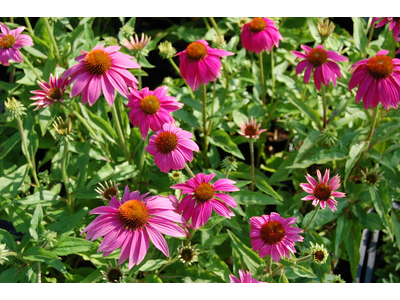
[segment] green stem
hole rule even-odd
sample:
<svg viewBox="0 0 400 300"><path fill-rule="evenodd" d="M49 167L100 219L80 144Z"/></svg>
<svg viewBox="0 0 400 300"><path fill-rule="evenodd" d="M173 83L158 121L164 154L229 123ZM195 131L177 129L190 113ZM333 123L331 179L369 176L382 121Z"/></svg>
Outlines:
<svg viewBox="0 0 400 300"><path fill-rule="evenodd" d="M284 265L281 265L277 267L272 273L272 277L277 275L278 274L280 270L284 268Z"/></svg>
<svg viewBox="0 0 400 300"><path fill-rule="evenodd" d="M220 37L221 36L218 26L213 17L209 17L212 24L216 31L218 36Z"/></svg>
<svg viewBox="0 0 400 300"><path fill-rule="evenodd" d="M179 256L176 256L175 258L167 263L160 267L155 274L156 276L166 267L176 262L179 258Z"/></svg>
<svg viewBox="0 0 400 300"><path fill-rule="evenodd" d="M311 223L315 217L320 207L320 203L318 201L317 206L312 217L306 226L303 230L306 231Z"/></svg>
<svg viewBox="0 0 400 300"><path fill-rule="evenodd" d="M130 165L131 164L132 164L130 156L129 151L127 148L126 141L122 130L120 120L119 122L118 114L116 110L116 107L117 103L115 102L113 106L111 108L112 116L116 124L118 137L119 137L121 145L120 145Z"/></svg>
<svg viewBox="0 0 400 300"><path fill-rule="evenodd" d="M190 174L191 177L195 177L194 173L192 171L186 162L185 167L186 171Z"/></svg>
<svg viewBox="0 0 400 300"><path fill-rule="evenodd" d="M255 169L254 160L254 141L252 140L250 140L249 145L250 145L251 163L251 178L250 191L253 192L254 188L254 167Z"/></svg>
<svg viewBox="0 0 400 300"><path fill-rule="evenodd" d="M64 148L62 160L62 175L66 192L67 196L68 203L70 207L70 211L72 215L73 209L73 202L71 199L71 198L68 187L68 181L67 172L66 159L68 151L68 143L66 142L64 142Z"/></svg>
<svg viewBox="0 0 400 300"><path fill-rule="evenodd" d="M309 256L306 256L297 260L296 259L296 264L299 263L307 261L311 259L312 259L312 255L307 255Z"/></svg>
<svg viewBox="0 0 400 300"><path fill-rule="evenodd" d="M28 17L24 17L29 33L33 36L34 36L34 32Z"/></svg>
<svg viewBox="0 0 400 300"><path fill-rule="evenodd" d="M229 174L231 170L230 168L227 168L225 176L226 180L227 178L228 180Z"/></svg>
<svg viewBox="0 0 400 300"><path fill-rule="evenodd" d="M206 116L207 110L207 93L206 86L203 82L202 85L203 98L202 100L203 106L203 125L204 145L204 153L203 151L205 166L208 167L208 162L207 151L208 147L207 132L207 120Z"/></svg>
<svg viewBox="0 0 400 300"><path fill-rule="evenodd" d="M261 97L263 104L262 109L265 108L266 103L265 96L264 78L263 61L263 51L259 54L260 68L260 72L261 90Z"/></svg>
<svg viewBox="0 0 400 300"><path fill-rule="evenodd" d="M27 144L25 138L25 136L23 132L23 128L21 120L18 118L17 117L17 121L21 136L23 148L25 153L26 159L27 157L28 165L30 166L35 183L38 189L39 187L40 189L40 183L37 176L36 172L35 167L32 160L31 159L29 152L27 148Z"/></svg>
<svg viewBox="0 0 400 300"><path fill-rule="evenodd" d="M325 88L323 84L321 84L321 96L323 103L323 128L327 127L326 126L326 122L327 108L325 93Z"/></svg>
<svg viewBox="0 0 400 300"><path fill-rule="evenodd" d="M20 53L25 63L28 64L28 65L31 69L39 81L43 81L43 79L41 77L36 71L34 67L27 57L28 56L25 56L21 51Z"/></svg>
<svg viewBox="0 0 400 300"><path fill-rule="evenodd" d="M269 282L273 281L271 280L272 278L272 257L271 255L267 255L267 261L268 275L270 279L269 278Z"/></svg>
<svg viewBox="0 0 400 300"><path fill-rule="evenodd" d="M38 278L37 276L38 283L41 283L41 262L38 262Z"/></svg>
<svg viewBox="0 0 400 300"><path fill-rule="evenodd" d="M216 92L216 81L214 81L213 86L213 94L211 108L211 116L213 115L214 111L214 107ZM207 129L207 135L209 136L211 132L213 120L211 118L209 121L208 131Z"/></svg>
<svg viewBox="0 0 400 300"><path fill-rule="evenodd" d="M148 134L145 140L143 140L143 146L138 169L139 171L138 175L135 180L135 184L136 186L141 179L142 173L145 157L145 152L146 152L145 148L148 142L149 135Z"/></svg>
<svg viewBox="0 0 400 300"><path fill-rule="evenodd" d="M14 17L9 17L10 23L14 23Z"/></svg>
<svg viewBox="0 0 400 300"><path fill-rule="evenodd" d="M272 47L270 52L271 60L271 91L272 89L271 104L272 104L274 100L275 83L274 68L275 64L274 59L274 54L273 49Z"/></svg>
<svg viewBox="0 0 400 300"><path fill-rule="evenodd" d="M68 105L64 102L59 101L58 103L65 108L75 115L87 129L92 136L97 142L104 152L105 153L106 153L109 159L113 159L111 157L111 155L108 150L100 141L97 135L84 117L80 115L80 113L70 106Z"/></svg>
<svg viewBox="0 0 400 300"><path fill-rule="evenodd" d="M47 17L44 17L43 19L45 26L47 30L56 53L57 60L60 66L62 63L59 51L54 35L53 30L52 30Z"/></svg>
<svg viewBox="0 0 400 300"><path fill-rule="evenodd" d="M141 70L141 65L138 70L139 71L138 74L139 87L139 91L141 91L142 87L142 83ZM137 55L137 62L140 66L140 53L138 50Z"/></svg>
<svg viewBox="0 0 400 300"><path fill-rule="evenodd" d="M371 23L371 25L369 35L367 44L366 48L368 48L370 43L372 39L374 28L375 27L374 24ZM365 51L365 56L363 52L363 57L366 57L367 54ZM371 16L370 19L372 18Z"/></svg>
<svg viewBox="0 0 400 300"><path fill-rule="evenodd" d="M168 58L168 59L170 63L173 67L180 75L184 81L189 91L190 95L193 98L191 99L195 99L195 97L193 93L193 92L190 87L186 81L182 76L180 72L180 70L173 60L171 59L173 58Z"/></svg>
<svg viewBox="0 0 400 300"><path fill-rule="evenodd" d="M203 17L203 20L208 31L209 29L210 31L210 26L208 22L206 17Z"/></svg>

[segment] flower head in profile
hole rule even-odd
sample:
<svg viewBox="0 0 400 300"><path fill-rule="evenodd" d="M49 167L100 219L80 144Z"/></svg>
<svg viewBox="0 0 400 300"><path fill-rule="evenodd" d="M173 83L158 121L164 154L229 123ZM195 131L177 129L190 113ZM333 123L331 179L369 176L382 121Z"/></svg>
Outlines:
<svg viewBox="0 0 400 300"><path fill-rule="evenodd" d="M106 257L118 248L122 247L118 264L120 265L129 258L129 269L138 264L144 259L149 247L149 240L151 240L156 248L160 250L163 254L169 257L169 249L163 234L175 237L185 237L186 233L182 227L177 224L185 223L181 216L174 212L174 204L166 197L154 196L146 197L149 193L140 195L140 191L130 192L128 187L126 187L121 203L116 197L112 198L108 206L101 206L92 210L89 214L96 214L100 215L90 224L83 230L81 234L87 232L86 239L94 240L104 235L104 237L98 249L98 252L103 251L103 256Z"/></svg>
<svg viewBox="0 0 400 300"><path fill-rule="evenodd" d="M24 61L19 50L21 48L24 46L33 46L33 41L31 37L25 34L20 33L26 28L23 26L19 27L10 31L7 26L0 22L0 31L1 29L0 37L0 63L5 66L9 66L9 60L20 63Z"/></svg>
<svg viewBox="0 0 400 300"><path fill-rule="evenodd" d="M35 90L30 92L36 95L30 98L32 100L38 100L30 105L32 106L38 106L33 110L37 110L41 108L50 106L57 101L63 102L63 96L65 91L70 83L70 81L66 78L59 78L57 73L54 77L51 73L50 76L49 83L43 80L43 82L37 81L38 85L43 89L41 90Z"/></svg>
<svg viewBox="0 0 400 300"><path fill-rule="evenodd" d="M106 180L104 184L104 185L100 182L99 181L99 186L94 190L100 195L95 197L103 200L107 202L108 203L113 197L117 197L118 195L118 188L115 181L110 180L109 183Z"/></svg>
<svg viewBox="0 0 400 300"><path fill-rule="evenodd" d="M178 213L182 213L183 218L188 221L192 220L190 227L196 230L205 225L209 219L213 210L220 215L230 219L235 214L227 207L229 206L235 208L237 205L236 201L230 196L224 193L220 193L216 191L228 192L239 191L239 188L233 185L237 182L227 179L219 179L213 185L210 182L216 174L205 175L204 173L199 173L194 177L185 182L171 186L172 189L178 189L182 190L182 194L187 194L180 203L178 207Z"/></svg>
<svg viewBox="0 0 400 300"><path fill-rule="evenodd" d="M186 50L180 52L175 55L179 55L180 62L180 66L179 66L181 74L184 79L193 91L197 90L202 83L206 85L211 81L215 81L217 77L221 75L221 68L222 64L220 58L227 56L234 55L235 53L219 49L214 49L208 46L208 42L204 40L199 40L192 43L187 46Z"/></svg>
<svg viewBox="0 0 400 300"><path fill-rule="evenodd" d="M254 52L258 54L264 50L269 52L274 46L279 47L279 40L283 40L282 36L278 30L273 20L265 18L256 17L242 27L241 32L241 38L242 44L245 49L250 52Z"/></svg>
<svg viewBox="0 0 400 300"><path fill-rule="evenodd" d="M79 51L83 54L74 59L79 62L67 70L62 74L61 78L67 78L71 76L70 83L74 82L71 92L70 98L81 95L83 104L87 103L91 106L97 101L100 96L101 91L111 107L113 105L115 97L115 88L122 96L127 97L128 91L128 86L137 88L138 80L126 69L140 68L140 65L132 60L133 57L119 52L121 46L112 46L104 48L103 44L94 47L91 51Z"/></svg>
<svg viewBox="0 0 400 300"><path fill-rule="evenodd" d="M282 258L290 258L290 253L288 252L296 253L294 246L296 241L303 241L303 237L298 234L303 232L303 230L299 228L290 226L297 221L297 217L290 217L286 219L280 216L278 213L273 212L269 215L264 215L260 217L251 217L249 221L251 228L250 235L252 248L255 251L259 250L259 256L263 258L268 255L271 255L273 260L277 262Z"/></svg>
<svg viewBox="0 0 400 300"><path fill-rule="evenodd" d="M326 169L323 179L319 170L317 170L317 175L319 183L311 176L308 174L305 176L308 182L309 183L301 183L300 186L307 193L312 194L300 199L306 201L313 201L312 205L317 206L319 202L321 209L325 209L326 205L333 211L337 210L336 206L337 202L334 197L341 198L346 197L345 193L335 191L340 187L340 177L341 176L337 175L330 179L330 170Z"/></svg>
<svg viewBox="0 0 400 300"><path fill-rule="evenodd" d="M375 26L375 28L378 28L383 26L389 23L389 31L393 31L393 36L395 39L399 37L400 31L400 18L398 17L374 17L372 21L372 24L376 23L379 19L380 20Z"/></svg>
<svg viewBox="0 0 400 300"><path fill-rule="evenodd" d="M387 50L379 50L376 55L368 59L364 59L357 62L350 69L353 73L349 83L349 91L359 85L355 100L357 104L363 98L363 104L365 109L371 108L375 108L380 102L385 109L389 110L391 106L397 110L400 100L400 60L396 58L393 59L386 55L390 52Z"/></svg>
<svg viewBox="0 0 400 300"><path fill-rule="evenodd" d="M175 97L167 96L168 88L164 86L156 88L153 92L147 86L140 91L133 89L132 88L127 96L129 100L127 106L131 108L129 115L130 120L135 127L140 126L141 135L143 140L146 139L149 129L149 128L155 132L161 130L163 125L167 123L171 124L175 124L175 120L171 115L171 113L183 107L183 104L177 101Z"/></svg>
<svg viewBox="0 0 400 300"><path fill-rule="evenodd" d="M137 34L135 34L135 37L131 36L129 41L125 38L122 39L120 43L125 47L130 50L134 52L139 52L143 51L152 38L150 37L149 37L143 33L142 33L140 41Z"/></svg>
<svg viewBox="0 0 400 300"><path fill-rule="evenodd" d="M229 275L229 277L231 281L231 283L267 283L265 282L259 281L253 278L252 278L250 270L249 270L245 272L244 270L240 269L239 270L239 279L235 276L233 274Z"/></svg>
<svg viewBox="0 0 400 300"><path fill-rule="evenodd" d="M239 126L241 130L241 131L237 132L241 135L247 138L255 139L259 138L259 135L268 129L259 129L261 125L261 121L257 126L257 123L255 119L254 120L252 115L251 117L251 121L249 124L249 120L247 117L246 121L246 125L245 123L240 123Z"/></svg>
<svg viewBox="0 0 400 300"><path fill-rule="evenodd" d="M187 161L193 161L193 151L198 152L200 147L192 140L193 136L190 132L184 130L171 124L166 123L162 127L162 129L156 132L156 134L151 136L148 144L145 149L149 154L153 155L155 164L159 167L161 172L167 173L170 169L177 170L183 169Z"/></svg>
<svg viewBox="0 0 400 300"><path fill-rule="evenodd" d="M315 85L317 90L321 91L321 81L325 86L329 86L330 81L332 81L334 86L336 86L336 77L341 79L341 72L339 66L334 62L347 61L349 60L345 57L340 55L333 51L329 50L324 50L322 45L318 45L313 49L305 45L301 45L301 47L306 53L302 53L297 51L289 51L298 58L305 60L300 61L296 67L296 75L300 74L305 68L304 80L306 84L308 84L311 76L312 71L315 71L313 76Z"/></svg>

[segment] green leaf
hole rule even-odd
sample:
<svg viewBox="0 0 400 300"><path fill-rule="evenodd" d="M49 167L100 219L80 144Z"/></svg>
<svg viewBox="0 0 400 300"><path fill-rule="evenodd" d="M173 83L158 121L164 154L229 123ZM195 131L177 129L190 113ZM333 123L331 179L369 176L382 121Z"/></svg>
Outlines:
<svg viewBox="0 0 400 300"><path fill-rule="evenodd" d="M84 207L78 212L72 215L62 219L61 220L50 225L48 228L50 230L56 231L59 235L75 228L75 227L80 221L83 217L87 215L88 211L88 207Z"/></svg>
<svg viewBox="0 0 400 300"><path fill-rule="evenodd" d="M67 270L58 257L49 251L46 250L40 247L35 246L30 248L26 251L23 254L25 259L27 260L44 262L64 274L64 275L67 274Z"/></svg>
<svg viewBox="0 0 400 300"><path fill-rule="evenodd" d="M7 231L1 228L0 229L0 243L6 244L7 246L8 247L15 252L17 251L15 243L13 238L11 234Z"/></svg>
<svg viewBox="0 0 400 300"><path fill-rule="evenodd" d="M12 136L3 142L0 146L0 160L2 160L14 147L19 141L20 143L21 137L20 132L18 131Z"/></svg>
<svg viewBox="0 0 400 300"><path fill-rule="evenodd" d="M284 271L280 276L279 279L279 283L289 283L289 282L286 276L285 275Z"/></svg>
<svg viewBox="0 0 400 300"><path fill-rule="evenodd" d="M42 208L40 204L37 204L33 215L30 223L29 232L36 242L40 241L39 240L38 236L41 231L39 227L40 227L41 222L43 219L43 212Z"/></svg>
<svg viewBox="0 0 400 300"><path fill-rule="evenodd" d="M317 213L315 217L309 227L310 229L315 228L319 226L321 226L335 219L340 214L343 209L347 204L347 201L339 200L339 202L337 205L337 210L334 212L331 211L327 205L325 209L320 209ZM304 228L308 223L312 217L313 213L314 215L314 210L312 210L304 216L301 227Z"/></svg>
<svg viewBox="0 0 400 300"><path fill-rule="evenodd" d="M225 218L226 219L222 221L222 225L230 227L234 229L241 230L242 230L242 228L237 221L237 218L235 217L231 217L231 219Z"/></svg>
<svg viewBox="0 0 400 300"><path fill-rule="evenodd" d="M90 27L92 26L87 23L85 23L84 26L84 37L88 45L88 48L91 49L96 45L93 45L94 38L94 34L92 28Z"/></svg>
<svg viewBox="0 0 400 300"><path fill-rule="evenodd" d="M329 150L325 150L319 152L315 154L310 158L302 160L302 162L301 163L297 163L290 166L287 166L286 169L299 168L305 169L306 168L314 164L323 164L337 160L342 160L348 157L344 154L340 152L332 152Z"/></svg>
<svg viewBox="0 0 400 300"><path fill-rule="evenodd" d="M109 179L110 178L114 175L114 170L111 165L110 163L106 163L105 165L98 170L95 177L93 177L91 181L87 184L87 187L94 185Z"/></svg>
<svg viewBox="0 0 400 300"><path fill-rule="evenodd" d="M319 116L317 112L310 108L304 103L294 99L288 98L286 99L293 104L295 106L303 113L307 116L308 116L310 120L314 122L319 128L320 125L320 120Z"/></svg>
<svg viewBox="0 0 400 300"><path fill-rule="evenodd" d="M307 17L307 21L310 32L312 36L319 45L321 42L321 38L319 33L318 30L317 25L318 27L318 21L316 17Z"/></svg>
<svg viewBox="0 0 400 300"><path fill-rule="evenodd" d="M38 114L39 122L39 126L41 130L42 134L42 138L43 137L49 128L51 123L52 123L53 119L51 118L51 114L50 107L41 108Z"/></svg>
<svg viewBox="0 0 400 300"><path fill-rule="evenodd" d="M208 138L210 143L222 148L225 151L243 160L245 159L241 152L235 143L232 142L231 138L225 131L219 130L215 130L212 137L210 136L206 137Z"/></svg>
<svg viewBox="0 0 400 300"><path fill-rule="evenodd" d="M399 218L396 214L395 210L392 210L391 213L391 218L394 230L394 235L396 239L397 246L400 252L400 222Z"/></svg>
<svg viewBox="0 0 400 300"><path fill-rule="evenodd" d="M149 274L144 278L144 282L145 281L149 283L162 283L162 280L157 276L153 274Z"/></svg>
<svg viewBox="0 0 400 300"><path fill-rule="evenodd" d="M224 233L217 236L212 236L206 240L206 241L203 246L205 248L210 248L214 246L218 246L222 244L226 239L228 237L228 233Z"/></svg>
<svg viewBox="0 0 400 300"><path fill-rule="evenodd" d="M224 261L221 260L218 256L219 255L215 255L212 259L213 260L206 260L199 256L199 264L203 267L209 270L220 277L226 282L230 282L229 276L231 272L229 268Z"/></svg>
<svg viewBox="0 0 400 300"><path fill-rule="evenodd" d="M151 271L159 269L161 266L169 262L165 259L158 259L156 260L149 260L139 268L139 271Z"/></svg>
<svg viewBox="0 0 400 300"><path fill-rule="evenodd" d="M38 50L31 46L24 46L23 49L30 54L36 57L44 59L47 59L47 56Z"/></svg>
<svg viewBox="0 0 400 300"><path fill-rule="evenodd" d="M278 205L282 205L282 202L262 193L258 192L253 192L240 191L236 192L232 192L230 195L235 199L238 204L245 205L271 205L275 204Z"/></svg>
<svg viewBox="0 0 400 300"><path fill-rule="evenodd" d="M14 283L18 281L16 279L18 278L19 270L16 268L10 268L12 269L8 269L1 272L0 277L0 283Z"/></svg>
<svg viewBox="0 0 400 300"><path fill-rule="evenodd" d="M258 181L258 179L255 183L256 187L259 189L263 192L268 194L276 199L280 201L283 201L282 197L265 181Z"/></svg>
<svg viewBox="0 0 400 300"><path fill-rule="evenodd" d="M249 100L248 99L244 99L240 101L239 100L233 101L230 103L224 105L228 107L225 107L221 108L215 113L210 117L206 119L208 120L218 118L222 118L231 112L240 108L249 102Z"/></svg>
<svg viewBox="0 0 400 300"><path fill-rule="evenodd" d="M63 256L88 251L94 248L96 248L96 244L93 243L84 239L75 237L67 237L66 239L53 248L52 252L57 255Z"/></svg>
<svg viewBox="0 0 400 300"><path fill-rule="evenodd" d="M344 187L346 187L346 185L347 179L350 174L350 172L364 150L368 147L369 143L370 142L365 143L363 142L359 144L355 144L351 146L349 154L349 158L346 162L345 169L345 176L343 182L344 183Z"/></svg>
<svg viewBox="0 0 400 300"><path fill-rule="evenodd" d="M383 224L388 231L391 238L393 241L393 233L391 221L388 214L390 209L390 205L386 183L386 179L385 181L384 179L379 182L379 186L377 190L374 186L369 187L369 192L371 196L372 201L374 205L375 209L380 217Z"/></svg>
<svg viewBox="0 0 400 300"><path fill-rule="evenodd" d="M226 219L225 217L218 215L214 216L212 216L204 226L199 228L200 231L205 231L209 230L219 223Z"/></svg>
<svg viewBox="0 0 400 300"><path fill-rule="evenodd" d="M359 246L361 241L361 230L357 230L353 227L352 227L348 235L345 240L345 245L350 264L350 268L354 283L356 280L357 270L358 264L360 260Z"/></svg>
<svg viewBox="0 0 400 300"><path fill-rule="evenodd" d="M354 43L357 48L361 53L365 53L366 46L368 41L366 36L365 31L366 24L364 19L359 17L352 17L353 23L354 21L353 28L353 35Z"/></svg>
<svg viewBox="0 0 400 300"><path fill-rule="evenodd" d="M50 74L53 74L55 77L55 73L56 65L57 67L56 61L52 52L50 52L49 55L48 59L46 59L45 65L43 71L43 79L47 81L48 83L50 76ZM41 110L43 110L42 108ZM59 75L60 77L60 74ZM44 133L43 134L44 136Z"/></svg>
<svg viewBox="0 0 400 300"><path fill-rule="evenodd" d="M16 204L27 205L33 205L40 204L43 206L50 206L56 204L60 202L60 197L52 192L50 191L45 190L41 190L39 191L22 199L14 200L15 205Z"/></svg>
<svg viewBox="0 0 400 300"><path fill-rule="evenodd" d="M236 250L240 257L241 261L243 261L247 266L253 274L256 274L257 268L261 267L260 266L260 265L264 265L264 261L260 258L256 252L249 248L245 245L229 230L227 230L229 236L232 242L231 244L234 249Z"/></svg>
<svg viewBox="0 0 400 300"><path fill-rule="evenodd" d="M321 133L318 131L313 129L308 135L307 138L306 138L298 151L297 155L294 161L294 164L296 164L301 158L305 153L307 153L310 148L314 146L318 139Z"/></svg>
<svg viewBox="0 0 400 300"><path fill-rule="evenodd" d="M90 158L89 154L91 145L90 141L87 141L84 146L82 150L82 151L79 152L79 154L76 165L80 166L88 166ZM85 184L87 177L87 169L86 167L84 168L80 168L80 170L78 180L76 184L76 188L80 188L81 187Z"/></svg>
<svg viewBox="0 0 400 300"><path fill-rule="evenodd" d="M202 127L197 119L198 118L194 118L193 115L186 111L182 109L181 109L172 113L172 116L176 119L177 119L181 120L185 122L189 125L194 128L199 129Z"/></svg>
<svg viewBox="0 0 400 300"><path fill-rule="evenodd" d="M296 274L301 277L314 278L316 278L316 275L312 271L308 269L303 266L299 265L296 265L292 267L295 274Z"/></svg>
<svg viewBox="0 0 400 300"><path fill-rule="evenodd" d="M32 159L34 158L39 144L38 136L34 128L35 123L33 118L31 114L29 112L28 114L25 125L23 131L26 141L26 146L28 151L31 158ZM25 156L27 155L25 152L24 147L21 147L23 152Z"/></svg>
<svg viewBox="0 0 400 300"><path fill-rule="evenodd" d="M21 186L25 179L28 169L28 164L24 164L19 168L18 169L15 173L13 184L12 197L13 200L18 193L18 190Z"/></svg>

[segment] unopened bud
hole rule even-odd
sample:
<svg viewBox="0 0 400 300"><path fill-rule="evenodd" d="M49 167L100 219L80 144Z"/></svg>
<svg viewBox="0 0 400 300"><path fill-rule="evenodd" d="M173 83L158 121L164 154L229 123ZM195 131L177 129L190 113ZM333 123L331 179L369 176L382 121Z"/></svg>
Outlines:
<svg viewBox="0 0 400 300"><path fill-rule="evenodd" d="M177 52L175 48L173 47L171 42L167 41L160 43L158 47L160 56L165 59L169 59L173 57Z"/></svg>

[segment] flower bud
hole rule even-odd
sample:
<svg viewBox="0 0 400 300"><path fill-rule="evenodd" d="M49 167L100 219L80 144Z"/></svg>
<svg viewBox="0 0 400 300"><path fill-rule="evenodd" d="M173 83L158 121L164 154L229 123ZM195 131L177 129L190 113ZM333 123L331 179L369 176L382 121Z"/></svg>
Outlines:
<svg viewBox="0 0 400 300"><path fill-rule="evenodd" d="M335 28L335 26L333 22L330 22L328 18L324 20L319 18L318 19L318 24L317 28L318 30L322 40L326 39L327 38L332 34Z"/></svg>
<svg viewBox="0 0 400 300"><path fill-rule="evenodd" d="M8 113L13 119L15 118L19 119L22 115L26 115L26 109L23 104L19 101L17 101L13 96L11 99L9 98L4 102L5 106L7 109Z"/></svg>
<svg viewBox="0 0 400 300"><path fill-rule="evenodd" d="M177 52L175 48L173 47L171 42L167 41L160 43L158 47L160 52L159 53L162 58L167 59L172 58L176 53Z"/></svg>

